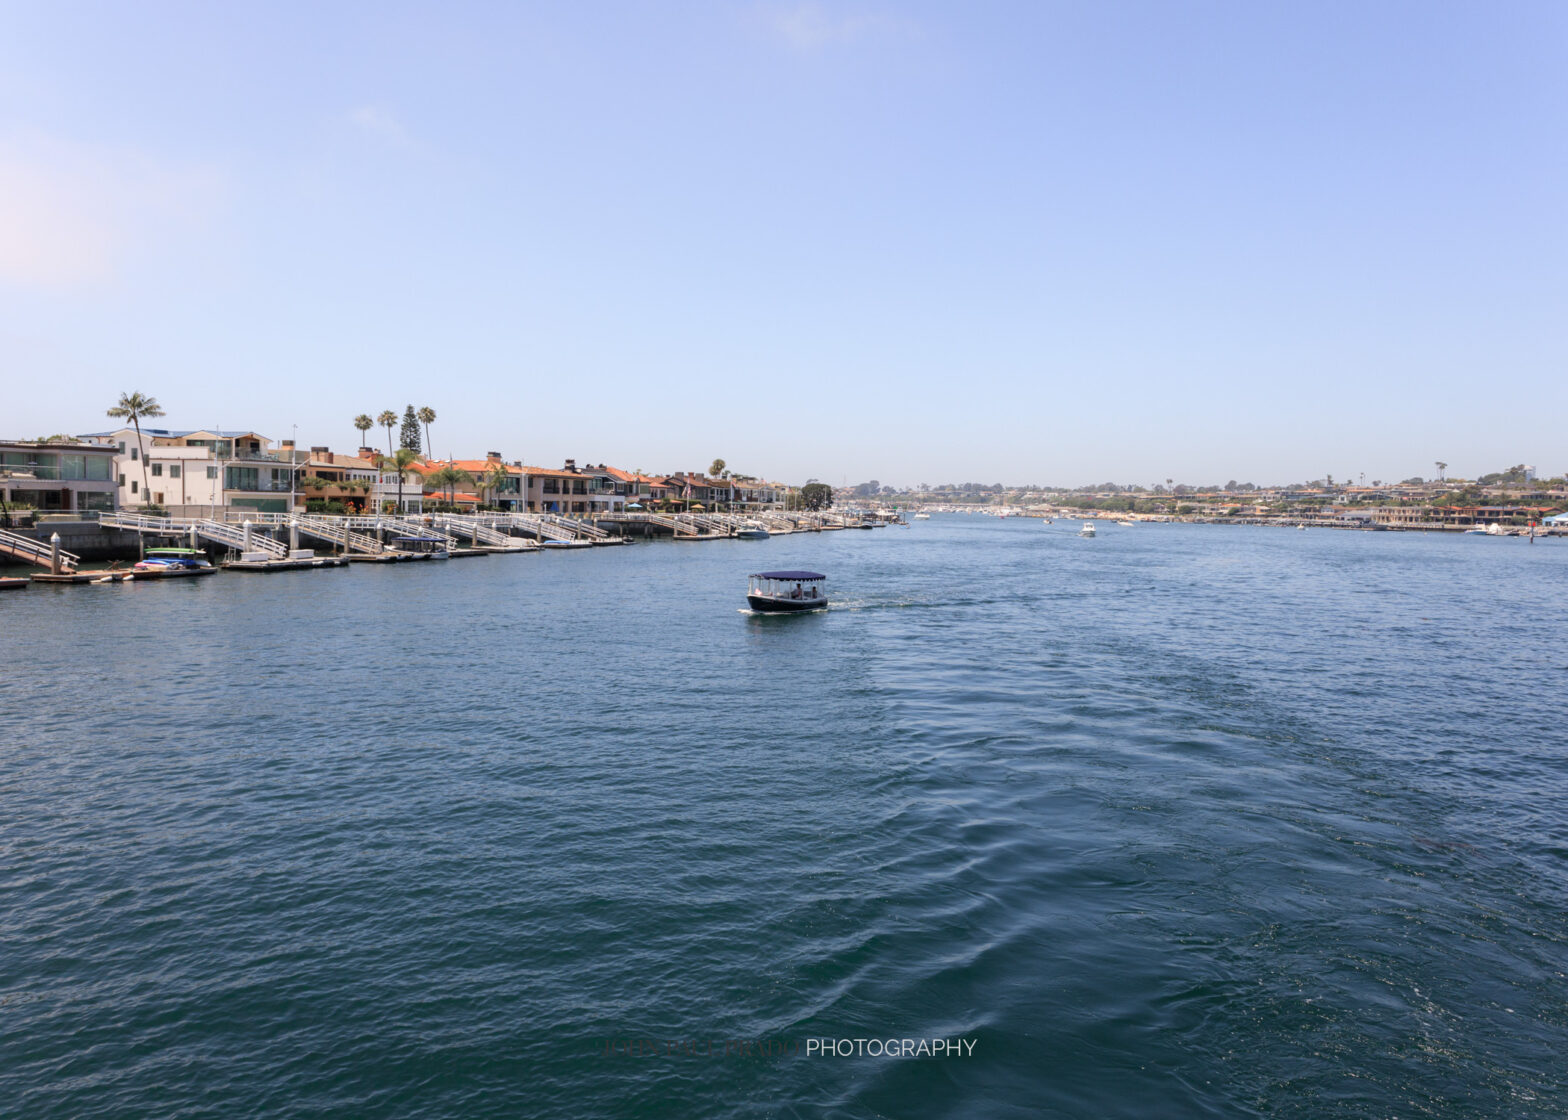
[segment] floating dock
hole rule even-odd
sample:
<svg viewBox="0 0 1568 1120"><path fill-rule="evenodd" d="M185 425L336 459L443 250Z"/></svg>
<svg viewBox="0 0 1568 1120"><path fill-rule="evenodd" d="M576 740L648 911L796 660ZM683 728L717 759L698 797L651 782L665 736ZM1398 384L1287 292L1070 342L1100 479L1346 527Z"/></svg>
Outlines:
<svg viewBox="0 0 1568 1120"><path fill-rule="evenodd" d="M341 567L346 566L348 561L341 557L316 557L288 558L257 559L230 561L223 565L224 570L255 572L269 572Z"/></svg>
<svg viewBox="0 0 1568 1120"><path fill-rule="evenodd" d="M214 567L200 568L173 568L162 570L111 569L105 570L53 573L37 573L30 577L32 582L54 584L92 584L149 581L208 576L216 573L218 569Z"/></svg>

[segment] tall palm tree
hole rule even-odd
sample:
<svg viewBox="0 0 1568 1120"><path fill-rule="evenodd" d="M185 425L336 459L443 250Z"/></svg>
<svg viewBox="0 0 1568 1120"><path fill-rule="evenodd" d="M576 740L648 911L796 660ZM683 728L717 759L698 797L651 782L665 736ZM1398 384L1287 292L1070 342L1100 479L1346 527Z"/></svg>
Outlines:
<svg viewBox="0 0 1568 1120"><path fill-rule="evenodd" d="M398 416L391 410L383 410L377 418L377 423L386 428L388 441L389 455L393 453L392 440L392 429L398 422Z"/></svg>
<svg viewBox="0 0 1568 1120"><path fill-rule="evenodd" d="M419 455L410 448L399 448L390 456L380 457L379 466L382 471L395 471L398 478L397 511L400 516L403 512L403 485L406 473L418 459Z"/></svg>
<svg viewBox="0 0 1568 1120"><path fill-rule="evenodd" d="M359 442L359 446L365 446L368 431L374 426L375 421L367 414L362 414L355 417L353 422L354 426L360 433Z"/></svg>
<svg viewBox="0 0 1568 1120"><path fill-rule="evenodd" d="M151 494L148 484L146 448L142 444L142 437L139 424L141 418L156 418L165 415L155 398L134 391L128 394L121 394L118 404L106 411L109 418L130 419L137 434L138 456L142 461L143 485L143 504L151 503Z"/></svg>
<svg viewBox="0 0 1568 1120"><path fill-rule="evenodd" d="M416 413L417 419L425 426L425 445L424 452L427 458L434 458L434 449L430 437L429 426L437 417L435 410L428 406L423 406Z"/></svg>

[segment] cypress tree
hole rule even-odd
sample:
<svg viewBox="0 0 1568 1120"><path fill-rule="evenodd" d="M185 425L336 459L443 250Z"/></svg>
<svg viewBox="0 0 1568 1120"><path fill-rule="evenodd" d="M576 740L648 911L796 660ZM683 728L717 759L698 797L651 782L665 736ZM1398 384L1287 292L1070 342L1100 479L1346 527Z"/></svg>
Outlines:
<svg viewBox="0 0 1568 1120"><path fill-rule="evenodd" d="M413 407L410 403L407 407L402 419L400 433L400 446L411 450L417 453L422 453L420 425Z"/></svg>

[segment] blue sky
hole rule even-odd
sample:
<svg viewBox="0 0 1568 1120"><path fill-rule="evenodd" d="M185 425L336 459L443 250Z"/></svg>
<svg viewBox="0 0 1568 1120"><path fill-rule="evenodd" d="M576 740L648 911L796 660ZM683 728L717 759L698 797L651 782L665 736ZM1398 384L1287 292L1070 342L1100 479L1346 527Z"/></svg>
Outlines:
<svg viewBox="0 0 1568 1120"><path fill-rule="evenodd" d="M1431 476L1438 458L1463 476L1526 462L1561 473L1568 350L1568 6L1556 3L923 3L671 2L575 4L7 3L0 68L0 436L96 430L121 391L156 394L171 426L242 426L303 443L352 447L354 414L432 405L436 453L472 457L488 450L550 466L567 456L653 470L696 469L721 456L736 470L796 481L1079 483Z"/></svg>

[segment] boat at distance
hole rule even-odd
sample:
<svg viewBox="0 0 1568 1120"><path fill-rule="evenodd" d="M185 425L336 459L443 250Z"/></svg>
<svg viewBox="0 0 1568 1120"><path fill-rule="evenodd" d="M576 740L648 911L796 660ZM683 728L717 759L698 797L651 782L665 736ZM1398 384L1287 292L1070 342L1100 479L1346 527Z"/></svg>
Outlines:
<svg viewBox="0 0 1568 1120"><path fill-rule="evenodd" d="M1092 538L1096 536L1096 528L1092 522L1085 521L1082 526L1079 533L1080 537Z"/></svg>
<svg viewBox="0 0 1568 1120"><path fill-rule="evenodd" d="M828 578L824 574L807 571L786 570L750 574L747 600L752 610L761 613L800 613L827 609L828 601L821 584Z"/></svg>
<svg viewBox="0 0 1568 1120"><path fill-rule="evenodd" d="M921 511L913 514L913 520L929 520L931 516L929 513Z"/></svg>

